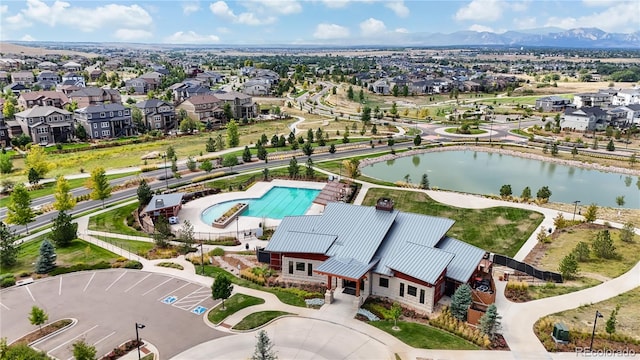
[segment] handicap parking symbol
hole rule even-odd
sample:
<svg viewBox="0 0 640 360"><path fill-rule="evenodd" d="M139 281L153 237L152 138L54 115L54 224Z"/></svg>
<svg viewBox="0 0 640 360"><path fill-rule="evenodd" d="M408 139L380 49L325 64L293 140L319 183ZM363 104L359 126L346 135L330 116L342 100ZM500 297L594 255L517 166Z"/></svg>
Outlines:
<svg viewBox="0 0 640 360"><path fill-rule="evenodd" d="M177 297L175 296L169 296L164 299L161 301L165 304L171 305L172 304L177 301Z"/></svg>
<svg viewBox="0 0 640 360"><path fill-rule="evenodd" d="M198 306L191 310L191 312L197 315L200 315L204 313L204 312L208 309L202 306Z"/></svg>

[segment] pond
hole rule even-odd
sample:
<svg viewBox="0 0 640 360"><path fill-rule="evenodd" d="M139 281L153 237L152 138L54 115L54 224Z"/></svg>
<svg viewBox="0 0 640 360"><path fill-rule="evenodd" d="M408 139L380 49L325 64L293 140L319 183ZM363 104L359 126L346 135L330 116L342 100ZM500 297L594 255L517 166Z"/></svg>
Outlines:
<svg viewBox="0 0 640 360"><path fill-rule="evenodd" d="M499 194L501 185L510 184L514 196L519 196L525 187L529 185L533 198L541 186L548 186L552 193L550 201L568 203L578 200L582 206L594 203L600 206L617 207L616 197L624 196L624 208L640 208L640 177L589 169L495 153L471 151L444 151L424 153L380 162L361 168L363 175L391 182L404 181L408 174L411 183L420 183L422 177L426 172L431 187L436 188L478 194Z"/></svg>

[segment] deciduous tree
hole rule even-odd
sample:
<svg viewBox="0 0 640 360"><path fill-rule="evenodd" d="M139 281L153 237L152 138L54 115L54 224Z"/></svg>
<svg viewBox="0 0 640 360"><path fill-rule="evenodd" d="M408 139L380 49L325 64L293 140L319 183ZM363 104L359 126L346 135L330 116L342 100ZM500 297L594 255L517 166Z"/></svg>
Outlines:
<svg viewBox="0 0 640 360"><path fill-rule="evenodd" d="M21 182L14 187L9 199L7 206L6 221L9 224L25 225L27 234L29 231L27 225L35 219L35 214L31 207L31 201L30 196L25 186Z"/></svg>
<svg viewBox="0 0 640 360"><path fill-rule="evenodd" d="M523 201L528 202L531 197L531 190L528 186L524 188L521 194L521 197Z"/></svg>
<svg viewBox="0 0 640 360"><path fill-rule="evenodd" d="M53 204L54 208L59 211L65 211L73 209L76 205L76 201L70 190L70 186L67 180L63 175L59 175L56 180L56 189L54 195L55 200Z"/></svg>
<svg viewBox="0 0 640 360"><path fill-rule="evenodd" d="M626 222L620 232L620 239L625 242L630 243L634 242L635 232L635 228L633 223L629 222Z"/></svg>
<svg viewBox="0 0 640 360"><path fill-rule="evenodd" d="M112 189L111 188L104 169L99 167L92 170L87 186L91 191L90 195L93 200L102 200L102 208L104 208L104 200L110 197Z"/></svg>
<svg viewBox="0 0 640 360"><path fill-rule="evenodd" d="M32 146L26 156L25 161L25 167L31 169L31 168L35 170L40 178L40 179L44 178L50 169L50 165L46 158L46 154L41 146Z"/></svg>
<svg viewBox="0 0 640 360"><path fill-rule="evenodd" d="M597 217L597 206L594 202L587 207L587 209L584 215L585 222L590 223L595 221Z"/></svg>
<svg viewBox="0 0 640 360"><path fill-rule="evenodd" d="M48 319L48 314L42 309L36 306L32 306L32 308L29 316L29 320L32 325L39 326L40 331L42 330L42 326Z"/></svg>
<svg viewBox="0 0 640 360"><path fill-rule="evenodd" d="M582 241L577 244L576 245L572 252L574 255L577 261L581 262L588 261L590 256L590 250L589 246L586 242Z"/></svg>
<svg viewBox="0 0 640 360"><path fill-rule="evenodd" d="M0 221L0 265L4 268L12 267L17 261L17 257L19 253L19 248L17 244L16 245L17 238L14 231L11 231L7 225Z"/></svg>
<svg viewBox="0 0 640 360"><path fill-rule="evenodd" d="M578 262L574 254L570 253L563 258L560 263L558 269L559 271L565 279L571 279L575 278L579 270Z"/></svg>
<svg viewBox="0 0 640 360"><path fill-rule="evenodd" d="M226 133L227 135L228 144L230 148L238 146L240 142L239 134L238 129L238 125L235 120L231 120L227 125Z"/></svg>
<svg viewBox="0 0 640 360"><path fill-rule="evenodd" d="M97 351L95 347L86 343L84 340L80 340L72 344L73 350L73 355L76 360L96 360Z"/></svg>
<svg viewBox="0 0 640 360"><path fill-rule="evenodd" d="M0 173L3 174L8 174L12 172L13 168L13 162L10 155L8 154L0 154Z"/></svg>
<svg viewBox="0 0 640 360"><path fill-rule="evenodd" d="M50 237L57 247L65 247L69 245L77 237L77 233L78 223L72 223L72 217L64 211L59 211L58 215L54 220L52 229Z"/></svg>
<svg viewBox="0 0 640 360"><path fill-rule="evenodd" d="M600 258L607 259L611 259L616 257L617 255L615 251L616 249L608 229L606 229L598 232L592 241L591 247L595 255Z"/></svg>
<svg viewBox="0 0 640 360"><path fill-rule="evenodd" d="M215 279L211 287L213 300L222 299L222 309L225 310L224 300L228 299L231 295L233 289L233 285L227 275L223 274L219 274Z"/></svg>
<svg viewBox="0 0 640 360"><path fill-rule="evenodd" d="M500 189L500 195L503 199L512 195L512 191L511 186L510 184L504 184L506 185L502 185Z"/></svg>

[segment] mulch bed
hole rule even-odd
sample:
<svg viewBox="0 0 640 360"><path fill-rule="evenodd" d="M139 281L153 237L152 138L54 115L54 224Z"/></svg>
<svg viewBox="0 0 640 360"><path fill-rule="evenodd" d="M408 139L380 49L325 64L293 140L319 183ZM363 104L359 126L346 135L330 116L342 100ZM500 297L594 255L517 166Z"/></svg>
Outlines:
<svg viewBox="0 0 640 360"><path fill-rule="evenodd" d="M23 343L25 344L29 344L71 324L73 320L69 319L62 319L49 324L44 326L40 329L30 333L20 338L13 342L13 344Z"/></svg>

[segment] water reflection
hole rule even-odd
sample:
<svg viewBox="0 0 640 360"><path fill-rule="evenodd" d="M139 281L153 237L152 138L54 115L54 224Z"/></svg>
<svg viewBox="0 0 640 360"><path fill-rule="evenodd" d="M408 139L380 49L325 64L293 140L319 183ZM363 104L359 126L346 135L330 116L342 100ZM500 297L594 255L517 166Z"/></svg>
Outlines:
<svg viewBox="0 0 640 360"><path fill-rule="evenodd" d="M419 167L421 159L419 156L413 156L412 158L412 162L415 167Z"/></svg>
<svg viewBox="0 0 640 360"><path fill-rule="evenodd" d="M630 187L630 186L632 183L632 177L630 176L626 176L625 175L624 182L626 186L626 187Z"/></svg>

